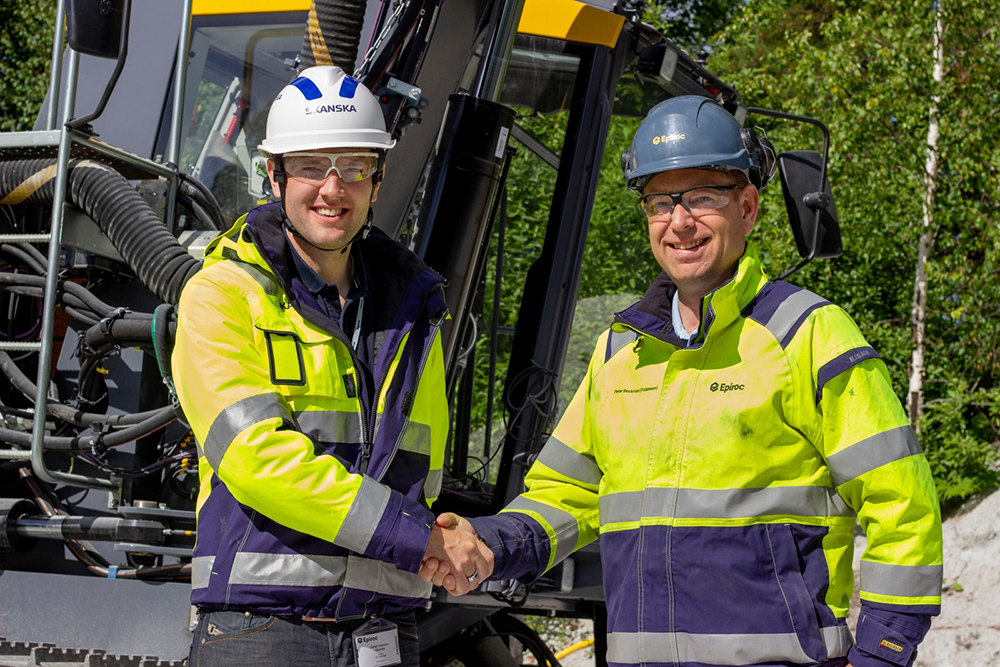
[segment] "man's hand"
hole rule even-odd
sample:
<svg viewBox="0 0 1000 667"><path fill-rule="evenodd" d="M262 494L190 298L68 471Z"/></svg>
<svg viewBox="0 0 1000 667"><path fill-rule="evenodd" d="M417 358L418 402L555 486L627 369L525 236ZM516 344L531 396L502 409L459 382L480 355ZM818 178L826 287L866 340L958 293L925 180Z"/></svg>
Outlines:
<svg viewBox="0 0 1000 667"><path fill-rule="evenodd" d="M471 524L465 519L453 513L444 513L436 519L419 573L422 580L444 587L451 595L464 595L475 588L492 574L494 557L492 552L479 538Z"/></svg>

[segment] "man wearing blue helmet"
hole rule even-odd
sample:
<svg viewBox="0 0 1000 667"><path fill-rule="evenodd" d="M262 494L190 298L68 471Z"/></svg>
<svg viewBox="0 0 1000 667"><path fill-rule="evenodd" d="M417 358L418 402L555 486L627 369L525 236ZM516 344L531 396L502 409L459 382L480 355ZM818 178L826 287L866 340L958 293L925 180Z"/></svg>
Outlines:
<svg viewBox="0 0 1000 667"><path fill-rule="evenodd" d="M755 245L746 239L757 218L759 194L774 172L772 147L711 99L689 96L669 99L650 110L623 159L624 175L646 214L652 252L663 270L640 301L619 314L599 340L584 381L524 481L528 490L496 516L469 521L444 514L437 523L476 531L495 553L494 577L530 581L586 543L600 539L608 617L609 665L908 667L940 604L942 549L939 507L929 468L889 380L886 367L845 312L809 291L766 277ZM861 562L861 611L855 637L845 622L854 587L852 562L856 522L868 536ZM420 575L449 587L451 564L427 560Z"/></svg>

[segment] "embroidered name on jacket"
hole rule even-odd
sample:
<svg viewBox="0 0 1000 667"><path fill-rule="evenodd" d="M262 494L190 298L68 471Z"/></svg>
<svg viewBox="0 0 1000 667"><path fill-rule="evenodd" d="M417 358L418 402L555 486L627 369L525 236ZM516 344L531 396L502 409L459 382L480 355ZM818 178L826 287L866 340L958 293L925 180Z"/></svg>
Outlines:
<svg viewBox="0 0 1000 667"><path fill-rule="evenodd" d="M649 392L658 390L659 386L644 386L646 387L634 388L618 388L614 390L614 394L635 394Z"/></svg>

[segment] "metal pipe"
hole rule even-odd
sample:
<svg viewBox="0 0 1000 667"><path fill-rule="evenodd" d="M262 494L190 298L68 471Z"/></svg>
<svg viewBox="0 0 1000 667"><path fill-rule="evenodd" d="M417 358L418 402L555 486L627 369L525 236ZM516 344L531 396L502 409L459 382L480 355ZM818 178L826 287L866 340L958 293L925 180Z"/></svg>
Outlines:
<svg viewBox="0 0 1000 667"><path fill-rule="evenodd" d="M57 117L59 97L58 93L60 84L63 46L65 27L65 10L66 0L58 0L56 9L55 28L52 51L49 93L50 98L46 116L45 130L55 130Z"/></svg>
<svg viewBox="0 0 1000 667"><path fill-rule="evenodd" d="M186 78L191 28L191 20L192 0L184 0L182 12L182 20L175 66L175 72L173 98L173 105L169 137L167 149L167 161L176 165L179 158L182 122L184 107Z"/></svg>
<svg viewBox="0 0 1000 667"><path fill-rule="evenodd" d="M0 460L26 460L30 458L30 451L26 450L15 450L5 449L0 451Z"/></svg>
<svg viewBox="0 0 1000 667"><path fill-rule="evenodd" d="M491 32L492 36L484 51L473 96L491 101L498 101L505 78L524 3L524 0L514 0L502 3L502 9Z"/></svg>
<svg viewBox="0 0 1000 667"><path fill-rule="evenodd" d="M173 104L166 160L169 165L177 169L180 154L181 132L184 109L186 81L190 43L192 0L184 0L182 10L181 25L175 67L175 74L173 96ZM165 223L168 229L173 231L175 217L177 178L175 174L173 179L169 182L168 187L169 192L166 200Z"/></svg>
<svg viewBox="0 0 1000 667"><path fill-rule="evenodd" d="M53 197L48 254L48 265L50 269L46 274L42 312L41 348L39 356L35 398L35 410L32 432L30 461L34 472L38 478L50 483L63 483L90 488L113 490L118 488L119 483L112 480L55 472L47 468L44 459L44 442L47 396L51 370L57 284L59 280L58 266L60 261L62 228L67 188L72 137L67 124L72 118L74 111L80 59L79 53L69 49L70 57L57 162L55 189Z"/></svg>

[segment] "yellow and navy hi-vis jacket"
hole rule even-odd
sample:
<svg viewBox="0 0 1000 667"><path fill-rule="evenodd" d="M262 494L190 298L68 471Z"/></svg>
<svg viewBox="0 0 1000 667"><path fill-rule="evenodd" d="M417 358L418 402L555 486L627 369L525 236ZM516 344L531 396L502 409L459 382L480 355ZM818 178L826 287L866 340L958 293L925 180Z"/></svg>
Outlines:
<svg viewBox="0 0 1000 667"><path fill-rule="evenodd" d="M767 279L752 245L741 259L735 277L702 299L701 331L689 347L672 332L670 309L675 287L662 275L640 302L620 314L598 342L585 379L526 477L527 490L497 516L472 520L497 557L493 578L532 578L599 536L608 616L608 665L814 665L848 655L854 667L908 665L940 603L942 544L939 507L929 468L891 385L884 364L845 312L807 290ZM869 540L861 561L861 613L855 648L845 621L854 584L852 560L856 521Z"/></svg>
<svg viewBox="0 0 1000 667"><path fill-rule="evenodd" d="M198 537L193 560L192 603L207 608L253 610L260 613L342 619L396 612L424 605L432 587L416 576L434 519L428 508L440 491L448 421L439 326L446 317L441 276L427 268L417 257L376 229L360 244L370 280L367 298L375 309L374 392L366 392L352 346L338 325L324 315L310 292L286 270L291 250L286 247L280 204L253 210L209 246L205 265L185 287L181 296L173 368L179 399L199 445ZM374 410L361 397L374 395Z"/></svg>

